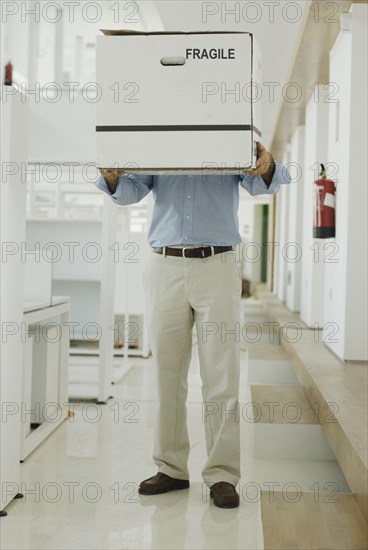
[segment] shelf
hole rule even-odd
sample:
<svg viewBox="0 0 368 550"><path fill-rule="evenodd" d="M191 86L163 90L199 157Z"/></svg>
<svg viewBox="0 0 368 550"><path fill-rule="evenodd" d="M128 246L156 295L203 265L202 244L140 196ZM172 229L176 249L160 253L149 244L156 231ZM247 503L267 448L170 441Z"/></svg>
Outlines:
<svg viewBox="0 0 368 550"><path fill-rule="evenodd" d="M98 356L99 354L99 348L93 349L86 347L72 347L72 345L69 349L69 355L83 355Z"/></svg>
<svg viewBox="0 0 368 550"><path fill-rule="evenodd" d="M46 308L50 306L50 302L34 301L27 301L25 302L24 303L23 312L26 313L33 311Z"/></svg>
<svg viewBox="0 0 368 550"><path fill-rule="evenodd" d="M69 354L74 356L76 355L97 356L99 355L99 351L98 347L94 348L86 346L79 346L81 347L74 346L70 346L69 350ZM129 348L128 356L143 356L143 348ZM124 357L124 348L120 349L114 349L114 356L119 357Z"/></svg>
<svg viewBox="0 0 368 550"><path fill-rule="evenodd" d="M36 218L32 217L34 218L27 218L26 222L51 222L55 223L60 222L84 223L97 223L101 224L102 223L102 219L90 218L54 218L56 217L50 218Z"/></svg>
<svg viewBox="0 0 368 550"><path fill-rule="evenodd" d="M47 302L43 301L28 301L24 302L24 308L23 310L25 314L29 312L47 308L62 304L70 301L70 298L67 296L52 296L50 301Z"/></svg>
<svg viewBox="0 0 368 550"><path fill-rule="evenodd" d="M75 364L71 363L69 369L69 400L83 399L92 400L96 399L98 396L98 376L99 378L98 361L96 364L82 363ZM119 363L114 363L112 370L112 377L111 382L115 384L119 383L126 374L134 367L134 363L119 360Z"/></svg>
<svg viewBox="0 0 368 550"><path fill-rule="evenodd" d="M129 348L128 353L128 357L131 356L142 356L143 354L143 349L141 348ZM124 356L124 350L123 348L120 350L114 349L114 356L121 357L119 356Z"/></svg>
<svg viewBox="0 0 368 550"><path fill-rule="evenodd" d="M69 355L88 355L95 356L99 355L99 348L93 349L86 347L69 347ZM128 356L136 356L136 355L140 356L143 352L143 348L129 348ZM119 350L114 349L114 356L120 357L124 355L123 349Z"/></svg>
<svg viewBox="0 0 368 550"><path fill-rule="evenodd" d="M78 282L97 283L101 283L101 280L96 278L85 278L79 277L59 276L54 276L53 279L54 281L73 282Z"/></svg>
<svg viewBox="0 0 368 550"><path fill-rule="evenodd" d="M143 313L140 313L130 312L126 314L128 315L126 316L133 317L143 317ZM115 317L124 317L126 313L117 311L118 312L114 312Z"/></svg>

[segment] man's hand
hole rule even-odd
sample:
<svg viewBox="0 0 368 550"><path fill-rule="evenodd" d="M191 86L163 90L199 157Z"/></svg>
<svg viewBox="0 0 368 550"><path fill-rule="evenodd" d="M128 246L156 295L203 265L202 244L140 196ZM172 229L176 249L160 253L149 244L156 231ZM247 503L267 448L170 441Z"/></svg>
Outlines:
<svg viewBox="0 0 368 550"><path fill-rule="evenodd" d="M124 169L99 169L102 176L105 180L112 194L114 194L116 190L118 182L119 177L124 173Z"/></svg>
<svg viewBox="0 0 368 550"><path fill-rule="evenodd" d="M264 147L261 143L257 141L256 143L257 147L257 159L256 163L257 167L256 169L247 169L243 172L252 176L261 176L265 182L268 187L271 183L275 168L275 163L273 157Z"/></svg>

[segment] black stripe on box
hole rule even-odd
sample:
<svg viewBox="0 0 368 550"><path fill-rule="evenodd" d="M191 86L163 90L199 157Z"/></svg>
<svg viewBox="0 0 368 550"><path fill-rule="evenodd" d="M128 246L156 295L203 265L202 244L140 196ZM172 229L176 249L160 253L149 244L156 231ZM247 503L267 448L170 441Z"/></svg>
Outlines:
<svg viewBox="0 0 368 550"><path fill-rule="evenodd" d="M136 126L137 125L123 126L107 126L96 126L96 132L143 132L166 131L250 131L252 130L260 136L263 134L254 126L250 125L164 125L146 126L142 125Z"/></svg>

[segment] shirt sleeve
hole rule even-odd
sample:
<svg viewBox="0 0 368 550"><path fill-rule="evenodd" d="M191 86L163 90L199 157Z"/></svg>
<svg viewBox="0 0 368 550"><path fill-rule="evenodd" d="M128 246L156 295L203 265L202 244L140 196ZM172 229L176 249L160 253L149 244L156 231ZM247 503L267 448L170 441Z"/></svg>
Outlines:
<svg viewBox="0 0 368 550"><path fill-rule="evenodd" d="M96 187L108 195L116 204L125 206L126 205L137 203L145 197L151 190L153 186L153 175L145 175L129 173L125 173L119 177L117 187L115 193L112 194L104 178L100 176L96 183Z"/></svg>
<svg viewBox="0 0 368 550"><path fill-rule="evenodd" d="M276 194L279 190L281 184L290 184L291 178L287 167L275 161L275 169L273 177L271 182L268 187L261 176L253 176L246 174L239 176L241 186L251 194L252 196L264 194Z"/></svg>

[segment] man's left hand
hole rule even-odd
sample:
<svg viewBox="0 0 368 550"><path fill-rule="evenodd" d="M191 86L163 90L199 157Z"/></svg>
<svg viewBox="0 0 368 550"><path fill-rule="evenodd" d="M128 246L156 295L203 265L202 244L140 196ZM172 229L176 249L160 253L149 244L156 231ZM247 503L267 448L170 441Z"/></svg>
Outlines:
<svg viewBox="0 0 368 550"><path fill-rule="evenodd" d="M256 162L257 168L253 169L247 169L243 172L252 176L261 176L267 185L269 186L272 180L275 168L275 163L273 157L264 147L261 143L257 141L256 143L257 147L257 160Z"/></svg>

